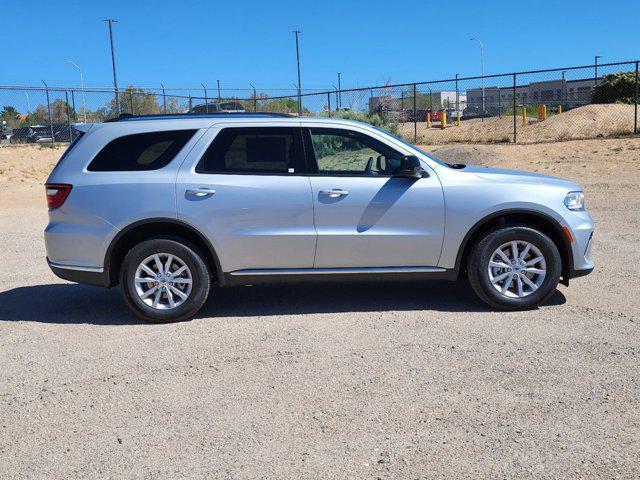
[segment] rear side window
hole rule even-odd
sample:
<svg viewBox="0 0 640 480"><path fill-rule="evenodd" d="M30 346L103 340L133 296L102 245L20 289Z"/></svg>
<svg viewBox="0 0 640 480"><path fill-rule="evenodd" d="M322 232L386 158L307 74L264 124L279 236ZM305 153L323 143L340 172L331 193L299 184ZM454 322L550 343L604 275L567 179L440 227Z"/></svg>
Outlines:
<svg viewBox="0 0 640 480"><path fill-rule="evenodd" d="M227 128L220 131L203 156L196 168L196 172L201 173L275 174L292 174L305 172L302 150L301 132L300 128L270 127L264 128L254 127L252 128Z"/></svg>
<svg viewBox="0 0 640 480"><path fill-rule="evenodd" d="M117 138L106 145L97 155L90 164L88 168L89 171L146 171L159 169L167 165L177 154L194 134L197 130L177 130L175 131L161 131L129 135Z"/></svg>

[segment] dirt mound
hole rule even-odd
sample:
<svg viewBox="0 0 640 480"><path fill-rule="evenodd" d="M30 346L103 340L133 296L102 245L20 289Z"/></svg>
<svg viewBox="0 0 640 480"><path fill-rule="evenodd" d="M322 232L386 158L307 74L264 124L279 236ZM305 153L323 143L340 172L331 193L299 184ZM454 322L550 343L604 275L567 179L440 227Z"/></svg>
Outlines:
<svg viewBox="0 0 640 480"><path fill-rule="evenodd" d="M55 164L65 150L66 145L52 147L43 145L39 146L31 145L14 145L0 147L0 183L11 182L15 182L40 184L44 182Z"/></svg>
<svg viewBox="0 0 640 480"><path fill-rule="evenodd" d="M518 142L527 143L614 136L632 132L634 121L634 106L622 104L593 104L574 109L564 113L552 115L543 122L529 116L526 127L522 125L522 119L520 115L516 120ZM439 128L426 129L426 123L422 122L418 125L417 131L420 141L424 143L441 143L464 142L478 143L483 142L513 142L513 116L503 116L484 119L475 119L463 121L459 127L454 124L443 130ZM413 136L413 123L406 123L400 126L401 133L409 137Z"/></svg>

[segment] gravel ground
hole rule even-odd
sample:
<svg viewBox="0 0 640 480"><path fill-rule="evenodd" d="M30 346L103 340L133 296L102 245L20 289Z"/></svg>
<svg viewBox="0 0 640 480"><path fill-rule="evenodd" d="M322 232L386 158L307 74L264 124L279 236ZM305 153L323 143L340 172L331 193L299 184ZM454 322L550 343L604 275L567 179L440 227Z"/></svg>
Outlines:
<svg viewBox="0 0 640 480"><path fill-rule="evenodd" d="M141 325L120 300L120 291L68 284L54 277L45 265L42 232L47 217L38 169L47 170L40 155L60 155L50 148L25 157L26 149L4 149L0 164L0 240L2 245L0 279L0 478L356 478L636 478L640 477L639 285L640 208L640 138L520 146L496 145L432 148L441 157L539 171L574 179L583 185L598 229L594 249L597 271L560 288L549 304L530 312L500 313L489 311L474 296L465 282L449 283L252 287L216 291L196 320L176 325ZM16 183L15 171L32 172Z"/></svg>

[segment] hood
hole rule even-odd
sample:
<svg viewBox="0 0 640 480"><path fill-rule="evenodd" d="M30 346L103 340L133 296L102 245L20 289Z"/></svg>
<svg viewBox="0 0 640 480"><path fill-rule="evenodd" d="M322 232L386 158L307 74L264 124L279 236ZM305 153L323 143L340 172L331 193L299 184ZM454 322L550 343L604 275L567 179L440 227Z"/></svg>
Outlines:
<svg viewBox="0 0 640 480"><path fill-rule="evenodd" d="M570 181L550 176L534 173L512 170L501 169L481 166L467 166L461 171L488 180L499 182L540 185L548 185L562 187L566 188L570 191L581 190L579 186L575 183Z"/></svg>

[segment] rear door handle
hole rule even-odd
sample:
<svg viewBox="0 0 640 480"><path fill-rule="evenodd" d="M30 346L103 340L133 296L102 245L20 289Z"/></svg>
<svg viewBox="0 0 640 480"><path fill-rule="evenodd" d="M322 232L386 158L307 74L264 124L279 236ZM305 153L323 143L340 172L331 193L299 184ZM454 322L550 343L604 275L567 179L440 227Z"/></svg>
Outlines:
<svg viewBox="0 0 640 480"><path fill-rule="evenodd" d="M185 194L199 197L201 197L213 195L217 192L214 189L210 188L206 188L202 188L187 189Z"/></svg>
<svg viewBox="0 0 640 480"><path fill-rule="evenodd" d="M333 198L343 197L348 195L349 193L348 191L341 189L332 189L330 190L322 190L318 193L322 196L325 196Z"/></svg>

